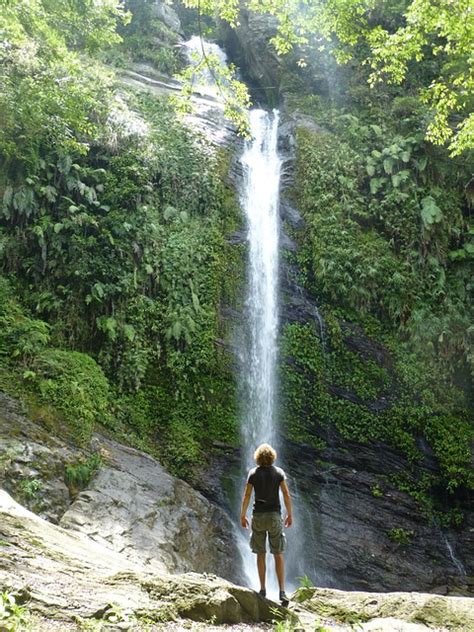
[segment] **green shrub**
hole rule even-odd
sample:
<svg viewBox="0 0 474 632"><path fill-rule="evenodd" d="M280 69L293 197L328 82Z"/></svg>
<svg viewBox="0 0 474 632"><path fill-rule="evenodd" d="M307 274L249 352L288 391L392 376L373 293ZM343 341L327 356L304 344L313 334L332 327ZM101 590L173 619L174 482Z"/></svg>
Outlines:
<svg viewBox="0 0 474 632"><path fill-rule="evenodd" d="M41 481L37 479L26 479L19 482L18 489L22 497L27 501L31 501L36 499L39 491L40 491L43 485Z"/></svg>
<svg viewBox="0 0 474 632"><path fill-rule="evenodd" d="M76 463L70 463L65 466L65 480L67 485L76 487L80 489L85 489L103 464L102 456L98 453L94 453L87 458L80 460Z"/></svg>
<svg viewBox="0 0 474 632"><path fill-rule="evenodd" d="M42 402L53 406L59 411L77 439L84 443L89 440L96 424L110 425L112 421L110 403L110 389L108 381L99 365L89 356L80 352L50 349L39 355L33 366L37 376L36 386Z"/></svg>
<svg viewBox="0 0 474 632"><path fill-rule="evenodd" d="M0 627L9 632L19 631L29 629L30 617L29 613L26 607L22 606L17 603L17 598L11 592L2 592L0 595Z"/></svg>
<svg viewBox="0 0 474 632"><path fill-rule="evenodd" d="M0 361L6 362L11 361L20 361L24 367L28 366L37 354L41 352L48 344L50 340L50 327L46 322L28 317L16 297L12 286L4 277L0 277Z"/></svg>
<svg viewBox="0 0 474 632"><path fill-rule="evenodd" d="M401 528L392 528L388 533L390 539L397 543L402 545L406 545L410 544L415 533L413 530L408 530Z"/></svg>

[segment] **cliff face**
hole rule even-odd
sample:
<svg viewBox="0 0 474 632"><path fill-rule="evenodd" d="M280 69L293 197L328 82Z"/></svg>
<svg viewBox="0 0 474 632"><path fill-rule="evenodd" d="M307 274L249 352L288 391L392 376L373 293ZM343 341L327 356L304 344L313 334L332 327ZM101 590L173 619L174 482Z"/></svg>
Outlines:
<svg viewBox="0 0 474 632"><path fill-rule="evenodd" d="M319 372L299 383L295 392L298 401L297 408L304 411L298 419L302 427L298 441L291 419L293 402L286 403L283 414L280 444L283 463L290 474L292 487L299 501L295 529L287 531L290 550L288 569L290 578L308 575L319 585L347 589L382 590L422 590L445 594L472 594L474 573L473 534L474 516L468 491L462 490L457 494L448 494L435 486L422 494L416 492L417 481L438 480L442 475L439 461L421 432L414 439L419 455L415 462L387 441L380 441L362 433L360 443L341 434L336 423L318 423L318 411L311 408L313 393L326 388L329 416L338 416L336 404L342 401L354 406L353 419L347 419L347 427L358 427L358 417L367 411L375 420L397 408L402 398L395 357L383 342L367 334L362 325L342 317L339 321L342 351L358 361L363 372L375 367L388 377L382 387L368 397L361 394L356 387L329 380ZM295 129L303 127L316 134L324 132L310 116L286 116L281 131L281 149L286 158L285 181L280 213L282 222L281 247L281 329L283 333L288 326L309 327L313 333L306 344L324 348L325 362L331 363L336 352L331 347L331 339L318 298L304 285L297 257L301 249L300 235L306 232L305 221L287 192L294 186L293 161L297 149ZM239 455L230 453L213 465L213 474L202 485L203 493L225 504L215 472L221 470L225 488L239 488L240 483L228 471L238 471ZM307 347L293 353L282 349L281 368L283 386L286 370L297 376L304 375L307 368L302 360L312 350ZM443 526L439 516L430 515L425 503L432 503L442 512L455 506L464 515L461 526ZM243 233L232 237L238 244L245 240ZM238 323L240 315L234 311L227 315ZM349 363L346 368L348 381L354 368ZM285 400L286 394L282 385L281 399Z"/></svg>
<svg viewBox="0 0 474 632"><path fill-rule="evenodd" d="M240 560L232 539L232 524L224 511L210 502L184 482L171 476L156 460L141 452L100 435L94 436L89 451L82 450L42 426L27 419L16 401L2 393L0 397L0 486L41 517L87 537L112 551L119 552L124 558L147 565L149 569L159 572L212 572L236 581L241 578Z"/></svg>

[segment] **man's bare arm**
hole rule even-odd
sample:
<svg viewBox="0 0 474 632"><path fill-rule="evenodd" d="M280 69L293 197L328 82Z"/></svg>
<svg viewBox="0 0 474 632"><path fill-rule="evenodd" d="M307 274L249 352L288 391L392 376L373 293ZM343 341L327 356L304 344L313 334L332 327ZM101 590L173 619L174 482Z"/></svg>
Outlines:
<svg viewBox="0 0 474 632"><path fill-rule="evenodd" d="M285 527L289 527L293 524L292 511L292 502L288 487L286 481L287 480L283 480L280 485L282 491L283 497L284 502L287 513L284 523Z"/></svg>
<svg viewBox="0 0 474 632"><path fill-rule="evenodd" d="M242 502L240 520L242 528L248 528L249 524L248 520L246 516L247 511L250 501L253 488L251 484L247 483L245 488L243 497Z"/></svg>

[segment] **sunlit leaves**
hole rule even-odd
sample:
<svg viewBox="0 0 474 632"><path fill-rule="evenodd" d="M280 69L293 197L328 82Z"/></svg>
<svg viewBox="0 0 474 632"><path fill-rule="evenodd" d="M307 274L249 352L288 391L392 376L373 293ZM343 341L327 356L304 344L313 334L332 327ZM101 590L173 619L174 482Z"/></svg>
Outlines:
<svg viewBox="0 0 474 632"><path fill-rule="evenodd" d="M391 31L384 23L384 7L374 0L318 0L302 3L297 0L246 0L241 6L247 10L275 16L278 24L277 34L271 40L279 55L285 54L298 46L305 46L323 38L331 42L330 50L339 63L346 63L356 55L360 57L361 44L367 50L362 61L370 66L371 70L369 81L371 85L381 82L400 84L406 80L414 63L433 58L440 60L438 74L420 92L422 98L430 107L433 115L427 131L427 138L435 144L449 143L452 156L457 155L474 146L472 111L474 88L474 8L471 0L412 0L408 2L404 14L398 16L398 27ZM185 4L219 16L235 27L240 19L237 2L228 3L221 0L186 0ZM316 44L321 49L320 41Z"/></svg>
<svg viewBox="0 0 474 632"><path fill-rule="evenodd" d="M425 228L430 229L432 225L438 223L442 220L443 216L441 209L437 205L435 201L432 196L428 196L423 198L421 202L421 217Z"/></svg>

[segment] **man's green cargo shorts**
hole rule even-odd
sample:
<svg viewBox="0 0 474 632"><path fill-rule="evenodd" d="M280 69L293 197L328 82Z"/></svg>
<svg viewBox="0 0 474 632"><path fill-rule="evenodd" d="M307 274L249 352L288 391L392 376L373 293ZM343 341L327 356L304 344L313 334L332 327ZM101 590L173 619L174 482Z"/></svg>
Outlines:
<svg viewBox="0 0 474 632"><path fill-rule="evenodd" d="M254 513L252 517L251 527L252 531L250 541L250 547L254 553L266 553L266 536L268 535L270 546L270 552L273 554L278 554L284 551L286 544L286 538L283 532L283 524L281 516L279 512L264 512L260 513Z"/></svg>

